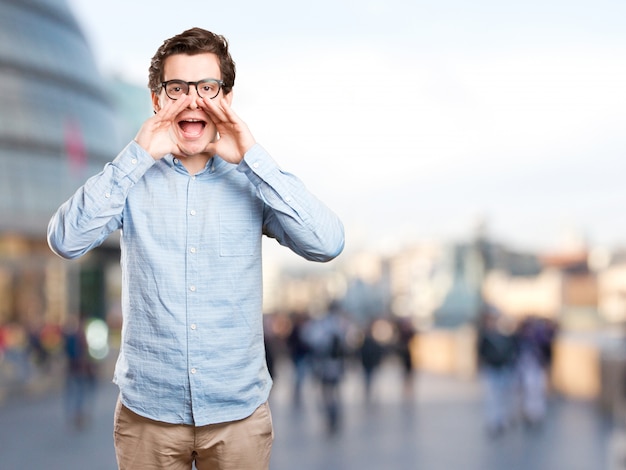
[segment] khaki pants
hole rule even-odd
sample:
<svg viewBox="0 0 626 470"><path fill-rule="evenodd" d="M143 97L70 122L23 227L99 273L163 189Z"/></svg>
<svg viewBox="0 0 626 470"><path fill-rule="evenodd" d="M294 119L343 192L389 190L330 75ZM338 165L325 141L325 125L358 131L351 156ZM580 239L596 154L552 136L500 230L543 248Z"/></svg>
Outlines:
<svg viewBox="0 0 626 470"><path fill-rule="evenodd" d="M273 439L273 431L270 408L267 402L260 406L250 417L237 421L198 427L165 423L149 419L136 414L124 406L118 398L114 421L114 441L119 470L141 470L145 469L190 470L194 461L198 470L268 470Z"/></svg>

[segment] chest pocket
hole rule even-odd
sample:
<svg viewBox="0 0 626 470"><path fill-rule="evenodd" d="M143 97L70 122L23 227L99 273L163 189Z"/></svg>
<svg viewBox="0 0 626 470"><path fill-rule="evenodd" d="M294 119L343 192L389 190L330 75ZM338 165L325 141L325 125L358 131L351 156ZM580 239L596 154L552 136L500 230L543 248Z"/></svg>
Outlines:
<svg viewBox="0 0 626 470"><path fill-rule="evenodd" d="M233 211L230 213L224 214L220 214L219 221L219 232L220 256L253 256L256 248L260 242L260 234L253 213L249 211Z"/></svg>

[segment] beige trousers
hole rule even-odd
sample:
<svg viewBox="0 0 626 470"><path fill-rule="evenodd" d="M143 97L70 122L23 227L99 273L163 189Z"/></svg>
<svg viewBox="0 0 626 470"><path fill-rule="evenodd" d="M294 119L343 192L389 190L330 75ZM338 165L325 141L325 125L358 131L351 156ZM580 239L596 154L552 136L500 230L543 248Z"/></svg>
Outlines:
<svg viewBox="0 0 626 470"><path fill-rule="evenodd" d="M161 470L190 470L194 461L198 470L268 470L273 439L273 429L270 408L267 402L261 405L250 417L237 421L198 427L186 425L170 424L152 420L138 415L127 408L118 399L114 420L114 443L119 470Z"/></svg>

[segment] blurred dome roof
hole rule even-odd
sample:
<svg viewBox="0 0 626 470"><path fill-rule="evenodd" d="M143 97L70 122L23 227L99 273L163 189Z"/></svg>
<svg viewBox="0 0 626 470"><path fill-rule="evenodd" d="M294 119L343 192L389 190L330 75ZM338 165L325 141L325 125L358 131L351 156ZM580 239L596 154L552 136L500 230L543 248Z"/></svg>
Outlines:
<svg viewBox="0 0 626 470"><path fill-rule="evenodd" d="M107 94L105 81L98 69L82 31L65 0L0 0L0 229L35 235L45 234L45 224L55 208L77 188L87 176L96 172L120 150L117 134L115 109Z"/></svg>

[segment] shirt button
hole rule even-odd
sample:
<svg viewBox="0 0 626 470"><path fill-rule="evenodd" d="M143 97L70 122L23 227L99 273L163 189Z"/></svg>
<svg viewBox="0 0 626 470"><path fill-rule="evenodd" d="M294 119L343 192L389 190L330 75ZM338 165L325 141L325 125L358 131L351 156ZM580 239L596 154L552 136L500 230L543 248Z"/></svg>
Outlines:
<svg viewBox="0 0 626 470"><path fill-rule="evenodd" d="M195 247L191 247L190 250L191 253L196 253L196 249Z"/></svg>
<svg viewBox="0 0 626 470"><path fill-rule="evenodd" d="M178 164L179 160L176 158L172 161L176 164Z"/></svg>
<svg viewBox="0 0 626 470"><path fill-rule="evenodd" d="M259 168L259 164L260 163L256 162L252 164L253 168L257 169Z"/></svg>
<svg viewBox="0 0 626 470"><path fill-rule="evenodd" d="M286 197L285 200L287 202L291 202L292 198L290 197Z"/></svg>
<svg viewBox="0 0 626 470"><path fill-rule="evenodd" d="M190 215L195 216L196 214L196 210L191 210L190 213Z"/></svg>
<svg viewBox="0 0 626 470"><path fill-rule="evenodd" d="M190 328L193 330L196 330L197 327L196 324L191 324Z"/></svg>
<svg viewBox="0 0 626 470"><path fill-rule="evenodd" d="M108 192L106 193L105 194L105 198L110 198L111 194Z"/></svg>
<svg viewBox="0 0 626 470"><path fill-rule="evenodd" d="M134 157L131 161L132 164L136 164L137 163L137 159L135 158Z"/></svg>
<svg viewBox="0 0 626 470"><path fill-rule="evenodd" d="M195 292L196 290L196 286L194 285L192 285L189 287L190 291Z"/></svg>
<svg viewBox="0 0 626 470"><path fill-rule="evenodd" d="M196 374L197 371L196 368L193 368L189 371L193 374Z"/></svg>

